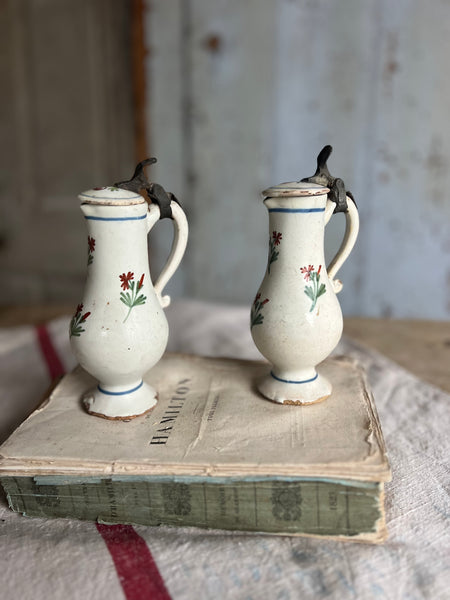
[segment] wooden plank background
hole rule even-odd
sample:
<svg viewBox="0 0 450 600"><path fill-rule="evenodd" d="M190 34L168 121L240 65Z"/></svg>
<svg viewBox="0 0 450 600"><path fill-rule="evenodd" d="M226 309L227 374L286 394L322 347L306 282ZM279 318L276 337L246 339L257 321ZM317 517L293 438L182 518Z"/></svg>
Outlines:
<svg viewBox="0 0 450 600"><path fill-rule="evenodd" d="M191 234L186 257L168 289L172 295L250 304L264 274L267 252L267 215L259 193L270 185L311 175L317 153L326 142L335 146L329 169L343 178L356 197L361 213L361 233L355 250L339 275L345 284L340 299L345 315L443 319L450 318L450 204L449 200L450 92L450 3L445 0L242 0L144 0L147 140L150 152L160 159L151 176L181 198L190 222ZM131 75L131 6L139 6L139 0L0 0L0 71L4 85L0 99L0 253L0 305L80 300L85 272L85 228L75 195L83 189L127 178L133 168L133 83ZM161 222L150 235L152 272L155 277L168 253L172 235L170 222ZM336 251L343 232L343 216L338 214L327 227L327 258Z"/></svg>
<svg viewBox="0 0 450 600"><path fill-rule="evenodd" d="M450 318L450 206L448 186L450 81L448 74L450 51L450 5L447 1L383 0L214 0L147 0L146 14L148 109L151 152L160 159L152 176L181 198L190 221L191 237L181 272L175 278L171 288L173 294L220 301L250 303L263 276L267 252L267 216L258 192L271 185L313 174L316 154L326 142L335 146L329 170L342 177L358 202L362 224L358 245L340 274L345 286L339 297L345 314L440 319ZM160 226L152 238L152 266L156 271L166 256L170 239L169 226ZM327 257L331 257L342 235L343 221L338 215L327 228Z"/></svg>
<svg viewBox="0 0 450 600"><path fill-rule="evenodd" d="M130 175L134 164L133 93L131 73L131 27L128 0L22 0L0 0L0 71L2 86L0 98L0 278L5 284L0 287L0 305L72 301L75 307L81 297L86 270L86 227L76 194L93 186L113 183Z"/></svg>

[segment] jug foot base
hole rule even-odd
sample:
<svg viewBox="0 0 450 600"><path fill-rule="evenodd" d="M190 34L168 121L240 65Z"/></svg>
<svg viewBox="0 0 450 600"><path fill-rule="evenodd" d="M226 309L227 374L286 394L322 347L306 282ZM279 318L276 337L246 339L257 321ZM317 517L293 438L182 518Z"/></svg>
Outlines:
<svg viewBox="0 0 450 600"><path fill-rule="evenodd" d="M145 415L153 409L157 402L157 394L155 388L143 382L128 392L109 392L98 386L92 389L83 396L83 403L88 413L94 416L111 420L119 420L128 421L140 416Z"/></svg>
<svg viewBox="0 0 450 600"><path fill-rule="evenodd" d="M257 383L257 390L267 399L276 403L288 405L306 405L318 403L326 399L331 395L332 387L326 378L319 374L312 380L301 382L284 381L276 377L271 373L261 378Z"/></svg>

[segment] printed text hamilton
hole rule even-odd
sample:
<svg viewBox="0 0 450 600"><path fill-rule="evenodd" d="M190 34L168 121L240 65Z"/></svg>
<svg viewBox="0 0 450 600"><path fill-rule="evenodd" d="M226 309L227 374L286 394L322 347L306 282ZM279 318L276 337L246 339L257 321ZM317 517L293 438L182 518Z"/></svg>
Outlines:
<svg viewBox="0 0 450 600"><path fill-rule="evenodd" d="M162 445L166 444L173 429L177 417L180 413L191 387L186 384L190 384L190 379L183 379L178 382L175 394L170 400L169 404L162 417L155 434L151 439L150 444L155 444Z"/></svg>

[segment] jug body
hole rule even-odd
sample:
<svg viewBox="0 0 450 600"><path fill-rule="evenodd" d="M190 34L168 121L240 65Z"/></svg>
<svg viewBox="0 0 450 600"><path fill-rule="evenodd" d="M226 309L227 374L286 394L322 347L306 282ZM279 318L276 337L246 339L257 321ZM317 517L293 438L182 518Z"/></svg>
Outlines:
<svg viewBox="0 0 450 600"><path fill-rule="evenodd" d="M324 238L325 226L333 211L333 203L327 199L328 189L318 185L295 182L269 189L264 202L269 213L269 249L266 273L254 301L251 312L251 333L257 348L272 364L271 372L258 383L258 388L264 397L276 402L287 404L309 404L323 400L331 394L332 386L316 369L317 365L325 359L337 345L342 335L343 323L342 313L336 294L339 283L330 279L325 263L324 250Z"/></svg>
<svg viewBox="0 0 450 600"><path fill-rule="evenodd" d="M148 263L147 232L159 218L159 206L150 205L138 194L116 188L108 188L103 199L101 189L94 195L92 190L80 195L82 211L86 220L88 254L87 275L83 297L70 324L70 338L72 349L81 366L98 380L98 385L85 396L84 403L89 413L113 419L129 419L149 411L156 403L156 390L148 383L143 381L144 374L159 361L165 350L168 339L168 325L160 297L153 286Z"/></svg>

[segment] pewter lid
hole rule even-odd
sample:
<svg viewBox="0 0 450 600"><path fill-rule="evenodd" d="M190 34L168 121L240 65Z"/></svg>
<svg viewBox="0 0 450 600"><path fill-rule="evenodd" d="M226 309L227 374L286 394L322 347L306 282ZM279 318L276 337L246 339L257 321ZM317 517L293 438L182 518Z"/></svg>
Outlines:
<svg viewBox="0 0 450 600"><path fill-rule="evenodd" d="M121 206L141 204L147 202L140 194L114 186L107 186L105 187L98 187L85 191L78 196L82 203L96 205L114 205Z"/></svg>
<svg viewBox="0 0 450 600"><path fill-rule="evenodd" d="M313 183L298 181L287 182L268 188L261 193L266 197L284 197L315 196L327 194L330 192L329 188Z"/></svg>

